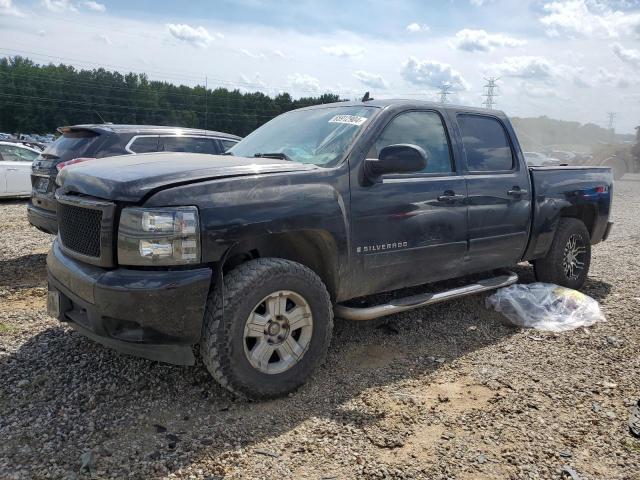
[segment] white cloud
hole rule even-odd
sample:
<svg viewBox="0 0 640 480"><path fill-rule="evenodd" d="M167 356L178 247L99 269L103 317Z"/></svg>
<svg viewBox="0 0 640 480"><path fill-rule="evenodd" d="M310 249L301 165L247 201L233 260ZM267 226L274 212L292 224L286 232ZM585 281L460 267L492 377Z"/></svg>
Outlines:
<svg viewBox="0 0 640 480"><path fill-rule="evenodd" d="M106 11L106 7L104 4L91 0L87 0L80 2L80 5L88 9L96 12L103 13Z"/></svg>
<svg viewBox="0 0 640 480"><path fill-rule="evenodd" d="M104 34L101 34L96 36L96 39L102 42L107 45L112 45L113 42L112 41L108 35Z"/></svg>
<svg viewBox="0 0 640 480"><path fill-rule="evenodd" d="M614 87L621 89L626 89L631 85L631 81L629 80L629 76L621 72L613 72L604 68L600 67L598 71L597 79L600 84L609 88ZM636 81L638 80L634 79Z"/></svg>
<svg viewBox="0 0 640 480"><path fill-rule="evenodd" d="M461 74L457 71L453 69L450 65L430 60L420 61L414 57L410 57L402 64L401 75L406 81L414 85L430 87L431 88L439 88L444 84L448 84L457 89L465 90L468 88L468 84Z"/></svg>
<svg viewBox="0 0 640 480"><path fill-rule="evenodd" d="M265 91L268 89L267 84L263 81L261 76L259 73L255 73L253 77L250 77L244 74L240 74L240 78L242 82L245 86L244 90L249 91Z"/></svg>
<svg viewBox="0 0 640 480"><path fill-rule="evenodd" d="M387 83L381 75L370 73L363 70L359 70L352 75L357 79L364 85L373 88L383 89L387 88Z"/></svg>
<svg viewBox="0 0 640 480"><path fill-rule="evenodd" d="M172 36L177 39L191 44L197 47L204 48L208 46L214 39L203 26L195 27L185 24L167 24L167 28Z"/></svg>
<svg viewBox="0 0 640 480"><path fill-rule="evenodd" d="M264 59L265 55L262 53L255 53L243 48L244 49L240 49L240 52L246 56L255 59Z"/></svg>
<svg viewBox="0 0 640 480"><path fill-rule="evenodd" d="M319 81L317 78L307 74L294 73L294 74L288 76L288 82L291 87L295 90L302 92L305 94L315 94L320 93L321 89Z"/></svg>
<svg viewBox="0 0 640 480"><path fill-rule="evenodd" d="M281 58L286 58L286 55L280 50L276 50L278 49L272 51L272 53L273 55Z"/></svg>
<svg viewBox="0 0 640 480"><path fill-rule="evenodd" d="M496 0L470 0L470 4L477 7L480 7L486 4L492 3L492 2Z"/></svg>
<svg viewBox="0 0 640 480"><path fill-rule="evenodd" d="M330 55L343 58L348 58L359 57L363 56L366 50L362 47L355 45L351 45L342 44L338 45L328 46L323 46L322 49L323 52Z"/></svg>
<svg viewBox="0 0 640 480"><path fill-rule="evenodd" d="M430 29L429 25L416 23L415 22L408 25L407 24L406 30L411 33L413 33L428 32Z"/></svg>
<svg viewBox="0 0 640 480"><path fill-rule="evenodd" d="M14 6L12 0L0 0L0 15L3 15L20 17L25 16L18 8Z"/></svg>
<svg viewBox="0 0 640 480"><path fill-rule="evenodd" d="M635 68L640 68L640 51L632 49L626 49L618 43L613 44L613 50L615 54L619 59Z"/></svg>
<svg viewBox="0 0 640 480"><path fill-rule="evenodd" d="M458 49L471 52L478 51L486 52L498 47L517 47L525 45L526 41L518 39L502 34L490 34L483 30L463 29L456 33L455 39L451 44Z"/></svg>
<svg viewBox="0 0 640 480"><path fill-rule="evenodd" d="M54 12L62 12L67 10L77 12L77 8L68 0L42 0L42 5L48 10Z"/></svg>
<svg viewBox="0 0 640 480"><path fill-rule="evenodd" d="M548 80L558 75L557 67L550 61L544 57L536 56L518 56L516 57L508 57L504 58L502 63L494 64L487 66L487 70L496 75L503 76L517 77L534 80Z"/></svg>
<svg viewBox="0 0 640 480"><path fill-rule="evenodd" d="M628 34L632 31L640 32L640 12L626 12L611 9L606 2L598 0L564 0L549 2L543 5L545 15L539 19L547 28L547 33L552 36L557 36L562 34L571 35L581 35L599 38L614 38L624 34Z"/></svg>

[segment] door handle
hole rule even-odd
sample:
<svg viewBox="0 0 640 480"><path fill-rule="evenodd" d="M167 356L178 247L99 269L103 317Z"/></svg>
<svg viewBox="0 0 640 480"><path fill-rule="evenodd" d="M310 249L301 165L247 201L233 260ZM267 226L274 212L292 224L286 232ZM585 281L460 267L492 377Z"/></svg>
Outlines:
<svg viewBox="0 0 640 480"><path fill-rule="evenodd" d="M507 194L511 196L519 196L524 195L528 193L527 190L523 189L519 188L521 187L514 186L511 190L508 190Z"/></svg>
<svg viewBox="0 0 640 480"><path fill-rule="evenodd" d="M437 200L440 202L452 203L457 201L460 200L464 199L464 195L458 194L450 190L446 190L444 194L437 197Z"/></svg>

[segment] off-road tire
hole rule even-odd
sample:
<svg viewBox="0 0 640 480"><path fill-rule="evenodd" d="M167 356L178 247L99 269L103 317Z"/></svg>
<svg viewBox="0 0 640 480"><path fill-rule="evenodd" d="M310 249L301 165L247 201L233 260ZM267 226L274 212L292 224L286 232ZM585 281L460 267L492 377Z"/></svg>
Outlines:
<svg viewBox="0 0 640 480"><path fill-rule="evenodd" d="M308 380L315 368L324 362L330 343L333 325L333 308L327 289L319 277L310 269L296 262L275 258L260 258L242 264L224 276L224 298L219 284L209 295L206 307L200 349L201 357L210 374L224 387L239 396L252 399L267 399L282 396L295 390ZM312 337L308 348L300 360L290 369L278 374L266 374L254 368L246 357L243 343L245 322L257 303L266 296L278 290L290 290L302 295L310 307L313 318Z"/></svg>
<svg viewBox="0 0 640 480"><path fill-rule="evenodd" d="M579 289L583 286L588 274L591 257L591 252L590 235L584 223L580 220L573 218L561 218L557 227L555 235L551 246L545 258L539 259L534 262L534 270L537 281L551 283L574 289ZM565 250L568 241L574 235L578 235L582 240L586 250L584 265L582 270L576 278L570 278L565 272L563 265Z"/></svg>

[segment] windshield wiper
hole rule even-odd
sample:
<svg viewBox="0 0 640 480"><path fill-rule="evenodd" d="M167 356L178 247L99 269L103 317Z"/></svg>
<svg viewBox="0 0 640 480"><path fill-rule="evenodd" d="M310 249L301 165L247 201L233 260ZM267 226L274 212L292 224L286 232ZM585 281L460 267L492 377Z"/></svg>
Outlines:
<svg viewBox="0 0 640 480"><path fill-rule="evenodd" d="M284 153L280 152L274 152L272 153L256 153L255 152L254 157L261 158L271 158L289 161L293 161L291 158Z"/></svg>

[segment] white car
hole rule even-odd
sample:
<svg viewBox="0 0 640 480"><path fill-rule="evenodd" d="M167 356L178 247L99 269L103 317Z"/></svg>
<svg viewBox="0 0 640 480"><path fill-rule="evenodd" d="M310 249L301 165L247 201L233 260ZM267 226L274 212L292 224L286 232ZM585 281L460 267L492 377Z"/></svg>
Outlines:
<svg viewBox="0 0 640 480"><path fill-rule="evenodd" d="M28 197L31 193L31 166L33 161L41 153L37 150L17 143L0 141L0 198L13 197Z"/></svg>

